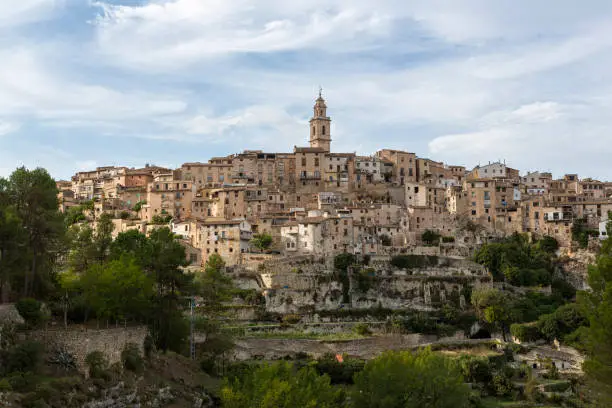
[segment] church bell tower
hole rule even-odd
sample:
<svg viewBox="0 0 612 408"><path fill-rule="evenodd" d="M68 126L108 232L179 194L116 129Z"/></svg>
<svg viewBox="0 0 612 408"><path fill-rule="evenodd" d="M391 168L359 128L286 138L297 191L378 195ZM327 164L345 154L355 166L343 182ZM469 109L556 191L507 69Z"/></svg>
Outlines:
<svg viewBox="0 0 612 408"><path fill-rule="evenodd" d="M322 96L322 88L319 91L319 96L316 101L314 107L314 114L310 121L310 146L314 148L321 148L326 152L330 152L331 138L331 118L327 116L326 112L327 108L325 101Z"/></svg>

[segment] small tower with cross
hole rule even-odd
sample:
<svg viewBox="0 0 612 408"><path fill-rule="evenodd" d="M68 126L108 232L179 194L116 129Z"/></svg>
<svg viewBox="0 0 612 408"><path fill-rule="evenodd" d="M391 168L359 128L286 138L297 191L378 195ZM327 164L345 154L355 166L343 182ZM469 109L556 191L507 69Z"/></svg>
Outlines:
<svg viewBox="0 0 612 408"><path fill-rule="evenodd" d="M316 100L314 107L314 112L313 116L310 120L310 146L314 148L321 148L326 152L330 152L331 140L331 118L327 116L327 107L325 101L322 96L322 87L319 90L319 96Z"/></svg>

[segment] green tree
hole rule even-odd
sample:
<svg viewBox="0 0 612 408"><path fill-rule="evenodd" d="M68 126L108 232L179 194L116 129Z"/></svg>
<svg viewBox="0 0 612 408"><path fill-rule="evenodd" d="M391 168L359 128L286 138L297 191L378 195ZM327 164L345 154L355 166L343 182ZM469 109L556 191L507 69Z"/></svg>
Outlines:
<svg viewBox="0 0 612 408"><path fill-rule="evenodd" d="M104 262L108 257L111 244L113 240L112 233L114 229L114 225L112 221L112 216L108 213L104 213L97 219L94 241L96 252L96 259L100 262Z"/></svg>
<svg viewBox="0 0 612 408"><path fill-rule="evenodd" d="M230 300L234 287L232 279L224 273L225 262L221 256L215 253L208 257L205 267L204 272L196 282L197 292L202 298L203 305L208 314L213 314L218 312L222 302Z"/></svg>
<svg viewBox="0 0 612 408"><path fill-rule="evenodd" d="M363 371L355 375L355 391L352 396L355 408L409 408L416 407L439 408L455 408L468 407L470 390L464 383L460 372L455 362L444 356L432 353L429 349L414 353L408 352L387 352L374 359L367 362Z"/></svg>
<svg viewBox="0 0 612 408"><path fill-rule="evenodd" d="M584 345L588 355L588 359L583 366L590 384L595 391L599 406L612 406L612 239L609 238L603 242L601 251L594 265L589 266L588 281L591 291L578 292L578 301L588 320L589 324Z"/></svg>
<svg viewBox="0 0 612 408"><path fill-rule="evenodd" d="M436 245L439 243L441 236L438 232L431 230L428 230L424 231L421 237L423 242L427 245Z"/></svg>
<svg viewBox="0 0 612 408"><path fill-rule="evenodd" d="M169 228L161 228L152 232L149 238L150 244L150 258L144 260L150 262L145 267L154 279L157 291L150 323L150 330L157 349L165 351L169 350L181 352L188 335L188 324L183 313L186 303L181 296L188 295L193 287L193 276L185 273L183 267L188 265L184 248Z"/></svg>
<svg viewBox="0 0 612 408"><path fill-rule="evenodd" d="M205 317L200 317L196 323L196 330L203 339L198 349L199 356L209 372L215 369L220 357L223 357L224 353L233 347L233 342L229 335L221 330L221 319L225 312L223 302L231 300L232 296L236 291L232 279L224 273L225 263L222 257L217 254L212 254L208 259L203 273L196 278L195 285L195 292L200 296L200 304L199 311L203 312Z"/></svg>
<svg viewBox="0 0 612 408"><path fill-rule="evenodd" d="M151 298L154 292L153 280L145 274L139 265L132 259L128 257L102 264L96 264L90 267L81 279L81 285L86 302L95 310L98 317L109 319L143 318L149 310Z"/></svg>
<svg viewBox="0 0 612 408"><path fill-rule="evenodd" d="M67 234L70 245L67 262L68 269L73 272L78 274L83 273L97 260L97 253L94 242L94 230L88 225L74 225L69 229Z"/></svg>
<svg viewBox="0 0 612 408"><path fill-rule="evenodd" d="M18 281L23 270L27 267L29 252L27 249L27 234L22 225L21 221L13 207L8 204L8 200L2 199L4 181L0 177L0 302L8 302L11 289L19 284Z"/></svg>
<svg viewBox="0 0 612 408"><path fill-rule="evenodd" d="M123 255L128 255L134 258L139 265L144 269L151 272L153 268L153 246L151 241L143 234L135 230L131 230L117 234L117 238L110 244L110 259L119 260Z"/></svg>
<svg viewBox="0 0 612 408"><path fill-rule="evenodd" d="M344 399L342 390L333 388L330 383L330 379L327 375L319 376L311 366L298 369L288 362L279 362L274 364L261 366L248 374L242 379L236 379L226 383L221 392L222 406L226 408L248 408L252 407L265 408L293 408L297 407L312 408L329 408L340 407Z"/></svg>
<svg viewBox="0 0 612 408"><path fill-rule="evenodd" d="M24 252L28 252L29 267L23 272L21 290L24 296L36 295L41 296L49 292L57 259L60 252L65 230L63 218L58 209L57 190L55 182L45 170L40 168L30 171L23 167L14 171L7 181L3 182L1 188L5 197L12 206L26 233L27 248L22 248Z"/></svg>
<svg viewBox="0 0 612 408"><path fill-rule="evenodd" d="M480 288L472 291L471 301L480 320L490 324L500 329L505 340L508 329L513 320L513 316L512 301L507 294L494 288Z"/></svg>
<svg viewBox="0 0 612 408"><path fill-rule="evenodd" d="M256 248L261 251L265 251L266 250L272 245L273 241L273 240L272 236L266 233L261 233L263 234L255 234L252 239L251 238L250 244Z"/></svg>
<svg viewBox="0 0 612 408"><path fill-rule="evenodd" d="M74 206L69 208L65 211L64 218L66 226L69 227L73 225L81 222L86 221L86 217L84 214L82 206Z"/></svg>

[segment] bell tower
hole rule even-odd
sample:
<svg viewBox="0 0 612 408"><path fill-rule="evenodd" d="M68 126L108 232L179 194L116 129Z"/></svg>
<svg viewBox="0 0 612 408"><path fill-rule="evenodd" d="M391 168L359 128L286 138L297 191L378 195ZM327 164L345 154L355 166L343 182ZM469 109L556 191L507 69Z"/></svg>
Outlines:
<svg viewBox="0 0 612 408"><path fill-rule="evenodd" d="M322 96L322 90L320 87L319 96L316 101L314 107L314 112L313 116L310 120L310 146L314 148L321 148L326 152L330 152L331 138L331 118L327 116L326 112L327 108L325 101Z"/></svg>

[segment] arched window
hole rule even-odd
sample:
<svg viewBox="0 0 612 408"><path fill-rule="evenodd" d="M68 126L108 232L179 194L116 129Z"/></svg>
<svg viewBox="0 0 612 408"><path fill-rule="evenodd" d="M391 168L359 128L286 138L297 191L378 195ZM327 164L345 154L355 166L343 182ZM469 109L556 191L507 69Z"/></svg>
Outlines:
<svg viewBox="0 0 612 408"><path fill-rule="evenodd" d="M313 126L312 129L312 134L314 137L315 133L315 126Z"/></svg>
<svg viewBox="0 0 612 408"><path fill-rule="evenodd" d="M326 133L326 129L324 125L322 127L322 135L325 135Z"/></svg>

